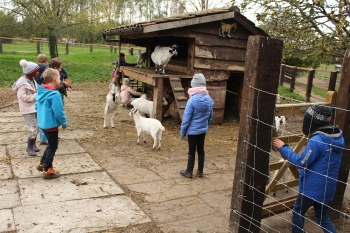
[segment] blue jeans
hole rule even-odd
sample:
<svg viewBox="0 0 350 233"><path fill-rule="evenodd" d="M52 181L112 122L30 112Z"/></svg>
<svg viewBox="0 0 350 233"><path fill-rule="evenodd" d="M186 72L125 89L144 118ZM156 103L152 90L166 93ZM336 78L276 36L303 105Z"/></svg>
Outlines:
<svg viewBox="0 0 350 233"><path fill-rule="evenodd" d="M332 233L336 233L335 227L334 226L328 216L328 207L307 197L300 194L298 194L292 213L292 233L302 233L304 232L303 227L304 229L304 216L307 210L312 206L314 207L314 212L316 220L319 225L321 225L323 232Z"/></svg>
<svg viewBox="0 0 350 233"><path fill-rule="evenodd" d="M56 131L50 132L44 131L45 136L46 136L48 141L48 145L44 152L42 157L40 161L41 164L44 164L44 170L46 171L53 166L54 165L52 165L56 150L57 150L58 146L58 130Z"/></svg>

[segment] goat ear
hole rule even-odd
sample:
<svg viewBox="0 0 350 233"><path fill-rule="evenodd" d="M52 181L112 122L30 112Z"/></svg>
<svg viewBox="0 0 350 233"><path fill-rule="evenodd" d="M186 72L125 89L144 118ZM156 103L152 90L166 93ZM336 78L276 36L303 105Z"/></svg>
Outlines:
<svg viewBox="0 0 350 233"><path fill-rule="evenodd" d="M170 48L169 53L173 54L173 50L171 49Z"/></svg>

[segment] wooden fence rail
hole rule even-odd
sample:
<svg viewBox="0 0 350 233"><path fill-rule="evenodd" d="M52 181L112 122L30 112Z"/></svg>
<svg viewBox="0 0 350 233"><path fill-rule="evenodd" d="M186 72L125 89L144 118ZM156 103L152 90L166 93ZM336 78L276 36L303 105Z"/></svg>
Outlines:
<svg viewBox="0 0 350 233"><path fill-rule="evenodd" d="M327 91L335 91L337 78L339 71L323 70L316 70L312 68L306 68L293 66L282 64L281 63L279 82L281 86L285 83L289 83L291 92L294 92L295 87L295 83L297 76L298 71L306 71L308 72L305 96L305 100L306 102L310 102L311 93L313 85L313 81L315 77L316 72L325 72L330 73L328 87ZM288 68L292 70L291 75L290 74L286 74L286 68ZM324 89L325 88L319 87L320 89Z"/></svg>

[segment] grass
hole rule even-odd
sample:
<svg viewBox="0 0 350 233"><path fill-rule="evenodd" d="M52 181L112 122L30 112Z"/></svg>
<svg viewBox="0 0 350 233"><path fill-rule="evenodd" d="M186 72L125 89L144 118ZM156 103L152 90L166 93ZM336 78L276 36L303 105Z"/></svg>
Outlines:
<svg viewBox="0 0 350 233"><path fill-rule="evenodd" d="M79 83L91 81L92 82L106 82L110 80L110 74L113 68L112 61L117 60L117 53L110 53L110 49L108 46L104 47L100 46L94 46L92 54L90 51L90 47L85 45L82 48L81 45L74 46L70 46L70 50L68 55L65 54L66 49L65 45L58 45L58 46L59 57L63 60L63 67L67 70L69 77L73 83ZM3 44L3 53L0 54L0 87L10 87L22 74L22 68L19 64L20 59L25 59L29 61L37 62L36 44L30 43L22 43L16 42L16 44ZM137 56L126 55L127 61L133 63L137 61ZM49 56L49 51L47 45L42 47L41 52ZM126 54L128 54L128 49L121 49ZM33 48L33 51L29 51L28 47ZM134 54L139 54L136 50Z"/></svg>
<svg viewBox="0 0 350 233"><path fill-rule="evenodd" d="M290 91L290 87L283 86L279 85L278 90L278 92L280 95L281 96L280 103L283 104L295 103L294 99L295 100L300 101L305 101L305 97L298 94L299 93L292 92ZM286 99L282 97L286 97L288 99Z"/></svg>

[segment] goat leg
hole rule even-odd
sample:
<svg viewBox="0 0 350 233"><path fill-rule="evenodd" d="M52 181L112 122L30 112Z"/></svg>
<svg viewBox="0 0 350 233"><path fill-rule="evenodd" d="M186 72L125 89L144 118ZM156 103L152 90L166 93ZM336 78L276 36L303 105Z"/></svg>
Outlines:
<svg viewBox="0 0 350 233"><path fill-rule="evenodd" d="M117 109L115 109L112 114L111 120L111 124L112 128L115 128L114 123L114 118L117 112Z"/></svg>
<svg viewBox="0 0 350 233"><path fill-rule="evenodd" d="M104 115L104 128L108 127L106 125L106 119L108 111L108 103L106 103L106 105Z"/></svg>

